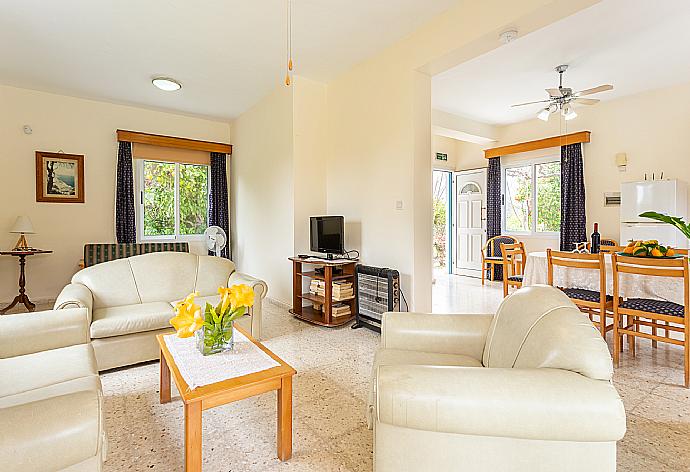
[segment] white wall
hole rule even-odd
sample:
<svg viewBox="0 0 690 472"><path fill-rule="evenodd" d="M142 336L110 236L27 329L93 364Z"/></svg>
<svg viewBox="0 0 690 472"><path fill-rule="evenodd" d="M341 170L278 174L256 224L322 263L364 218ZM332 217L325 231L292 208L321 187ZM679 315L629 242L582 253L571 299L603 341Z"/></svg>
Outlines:
<svg viewBox="0 0 690 472"><path fill-rule="evenodd" d="M230 129L231 140L233 144L231 200L233 204L233 255L239 269L267 281L269 288L269 296L284 302L291 300L291 267L287 258L293 255L294 246L293 163L293 88L279 87L233 122Z"/></svg>
<svg viewBox="0 0 690 472"><path fill-rule="evenodd" d="M686 165L690 157L690 151L684 141L690 126L690 108L681 104L690 103L690 82L672 87L601 102L593 107L578 107L578 117L566 123L568 133L584 130L592 131L591 142L584 145L584 156L587 220L587 235L591 233L594 222L599 222L601 235L619 240L619 207L603 207L604 192L620 191L620 182L643 180L646 172L650 179L653 172L658 176L663 170L665 178L676 178L690 183L690 166ZM559 120L551 120L546 123L536 119L499 128L499 146L561 134ZM627 153L629 162L626 172L620 172L615 164L615 154L622 152Z"/></svg>
<svg viewBox="0 0 690 472"><path fill-rule="evenodd" d="M54 299L78 268L78 262L83 256L84 243L114 242L114 207L117 152L116 129L123 129L223 142L229 142L229 125L225 123L139 108L94 101L5 86L0 86L0 160L5 171L0 191L0 247L7 249L13 248L18 235L8 233L17 215L29 215L38 234L27 236L30 244L36 247L54 250L54 254L29 257L27 264L27 292L32 299ZM85 155L85 204L36 203L35 198L35 151L59 152ZM18 262L15 257L0 257L0 302L11 300L17 293ZM33 134L25 135L21 128L28 123L33 129Z"/></svg>
<svg viewBox="0 0 690 472"><path fill-rule="evenodd" d="M433 149L431 155L432 169L455 171L457 167L458 151L458 147L461 142L451 138L437 135L433 135L432 140ZM441 161L436 159L436 153L443 153L447 154L448 161Z"/></svg>

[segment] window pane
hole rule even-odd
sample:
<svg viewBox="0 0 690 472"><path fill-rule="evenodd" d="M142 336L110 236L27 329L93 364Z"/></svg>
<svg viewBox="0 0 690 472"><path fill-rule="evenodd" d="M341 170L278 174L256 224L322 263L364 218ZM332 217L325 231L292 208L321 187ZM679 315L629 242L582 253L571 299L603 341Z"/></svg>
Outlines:
<svg viewBox="0 0 690 472"><path fill-rule="evenodd" d="M151 236L174 235L175 227L174 194L175 164L150 161L144 161L143 165L144 181L144 189L143 202L144 210L143 227L145 236Z"/></svg>
<svg viewBox="0 0 690 472"><path fill-rule="evenodd" d="M560 162L551 162L553 163L536 164L537 188L537 226L536 230L539 232L560 232L561 203L561 187Z"/></svg>
<svg viewBox="0 0 690 472"><path fill-rule="evenodd" d="M180 164L179 192L180 198L180 234L185 235L189 235L202 234L207 227L208 213L208 167L201 165L194 165Z"/></svg>
<svg viewBox="0 0 690 472"><path fill-rule="evenodd" d="M532 166L510 167L505 170L506 210L506 214L505 218L507 231L531 231L533 210L532 205Z"/></svg>

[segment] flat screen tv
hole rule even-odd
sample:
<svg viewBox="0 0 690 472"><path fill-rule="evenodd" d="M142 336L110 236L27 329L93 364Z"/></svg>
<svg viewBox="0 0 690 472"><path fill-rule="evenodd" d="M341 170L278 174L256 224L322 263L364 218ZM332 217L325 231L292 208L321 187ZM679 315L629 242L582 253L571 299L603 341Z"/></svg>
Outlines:
<svg viewBox="0 0 690 472"><path fill-rule="evenodd" d="M340 255L344 253L344 216L315 216L310 218L310 248L312 252L326 253L328 258L333 258L334 255Z"/></svg>

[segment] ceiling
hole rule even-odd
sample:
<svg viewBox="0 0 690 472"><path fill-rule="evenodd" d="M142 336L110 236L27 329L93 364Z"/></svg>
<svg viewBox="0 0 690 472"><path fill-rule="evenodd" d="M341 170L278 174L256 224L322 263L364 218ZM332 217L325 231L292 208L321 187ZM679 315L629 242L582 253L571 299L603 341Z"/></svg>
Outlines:
<svg viewBox="0 0 690 472"><path fill-rule="evenodd" d="M603 84L614 84L614 90L596 95L599 99L608 100L653 89L690 81L690 0L665 0L661 2L645 0L603 0L602 2L505 45L501 45L490 52L455 67L433 78L433 105L435 109L473 119L488 124L507 124L534 118L541 107L537 105L511 109L512 104L547 99L544 89L558 86L558 75L553 69L560 64L570 64L569 70L564 75L564 86L579 90Z"/></svg>
<svg viewBox="0 0 690 472"><path fill-rule="evenodd" d="M0 83L82 97L144 106L215 118L232 119L250 107L284 80L286 17L286 0L207 0L203 2L184 0L1 0L0 8ZM296 74L325 82L410 33L427 21L455 4L457 0L293 0L293 46ZM183 83L183 90L173 93L162 92L151 85L151 78L158 75L173 77Z"/></svg>

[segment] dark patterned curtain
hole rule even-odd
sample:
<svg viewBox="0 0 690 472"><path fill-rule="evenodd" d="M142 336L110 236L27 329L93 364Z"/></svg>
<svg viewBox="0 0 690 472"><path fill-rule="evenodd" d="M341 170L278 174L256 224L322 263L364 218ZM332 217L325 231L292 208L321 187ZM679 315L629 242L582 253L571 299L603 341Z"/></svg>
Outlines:
<svg viewBox="0 0 690 472"><path fill-rule="evenodd" d="M583 170L582 148L580 143L561 146L561 215L560 238L560 250L565 251L575 250L575 243L587 241L586 228L585 201L585 192Z"/></svg>
<svg viewBox="0 0 690 472"><path fill-rule="evenodd" d="M487 175L487 239L492 238L501 234L502 225L501 214L502 199L501 192L501 169L500 156L489 159ZM502 280L502 267L495 265L494 272L494 276L495 280ZM486 277L486 274L481 275Z"/></svg>
<svg viewBox="0 0 690 472"><path fill-rule="evenodd" d="M118 141L118 148L117 174L116 191L116 238L118 243L136 243L136 219L134 197L132 149L130 142Z"/></svg>
<svg viewBox="0 0 690 472"><path fill-rule="evenodd" d="M231 244L229 228L228 193L226 163L226 154L212 152L210 155L210 181L209 204L209 226L220 226L225 232L227 236L227 243L222 252L222 256L229 259L231 258Z"/></svg>

